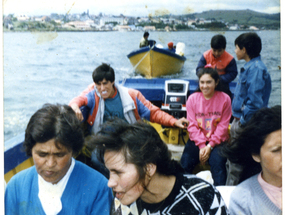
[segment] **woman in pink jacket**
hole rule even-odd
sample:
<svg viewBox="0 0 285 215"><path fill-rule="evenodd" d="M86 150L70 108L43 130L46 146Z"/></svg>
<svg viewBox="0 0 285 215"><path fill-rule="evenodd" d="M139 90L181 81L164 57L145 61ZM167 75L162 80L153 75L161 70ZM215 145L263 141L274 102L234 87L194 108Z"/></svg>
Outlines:
<svg viewBox="0 0 285 215"><path fill-rule="evenodd" d="M189 134L189 139L185 147L181 160L181 164L187 173L192 173L195 166L199 163L204 164L208 161L211 168L212 177L214 181L214 185L224 185L226 181L226 159L220 156L218 147L222 142L226 142L229 137L228 132L228 128L231 116L231 100L228 95L220 91L221 88L218 74L216 70L211 68L206 65L204 69L200 70L198 74L199 82L199 89L189 97L186 104L187 114L187 118L189 122L188 130Z"/></svg>

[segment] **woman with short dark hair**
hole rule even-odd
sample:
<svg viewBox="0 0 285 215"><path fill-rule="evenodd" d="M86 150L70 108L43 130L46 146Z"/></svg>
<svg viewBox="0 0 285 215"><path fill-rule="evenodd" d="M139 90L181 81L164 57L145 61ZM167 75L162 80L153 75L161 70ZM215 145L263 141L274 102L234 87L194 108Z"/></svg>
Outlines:
<svg viewBox="0 0 285 215"><path fill-rule="evenodd" d="M37 214L41 215L70 214L108 214L109 212L112 199L112 191L107 186L107 181L105 177L93 169L80 162L75 160L72 156L79 153L83 145L84 141L83 132L74 111L68 105L58 105L46 104L33 115L30 120L26 129L24 145L27 155L32 156L35 165L18 173L11 179L7 185L5 193L5 214Z"/></svg>

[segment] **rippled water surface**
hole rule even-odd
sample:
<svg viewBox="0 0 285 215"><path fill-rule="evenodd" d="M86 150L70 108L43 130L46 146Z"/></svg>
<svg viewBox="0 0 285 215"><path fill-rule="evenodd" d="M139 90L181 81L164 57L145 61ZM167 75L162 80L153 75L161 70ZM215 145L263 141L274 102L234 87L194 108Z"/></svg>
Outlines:
<svg viewBox="0 0 285 215"><path fill-rule="evenodd" d="M4 138L7 140L23 132L31 115L45 103L68 103L72 98L76 96L92 82L91 74L95 68L103 62L109 63L115 69L116 75L116 81L131 77L136 78L143 78L133 73L131 65L126 55L132 51L138 48L140 40L142 36L143 32L91 32L31 33L27 32L23 33L19 32L15 33L5 32L4 35ZM158 44L166 46L169 41L178 42L182 42L186 44L185 55L187 60L181 73L166 78L179 78L196 79L195 70L197 64L203 52L210 48L210 41L212 36L216 34L221 33L225 35L227 39L227 51L235 56L234 51L234 41L237 36L243 32L238 31L216 32L210 32L150 32L150 39L156 40ZM258 31L263 43L263 48L261 53L262 59L267 67L271 75L273 88L270 100L270 105L281 104L281 70L277 67L281 66L280 43L280 31ZM244 65L245 61L237 61L238 71Z"/></svg>

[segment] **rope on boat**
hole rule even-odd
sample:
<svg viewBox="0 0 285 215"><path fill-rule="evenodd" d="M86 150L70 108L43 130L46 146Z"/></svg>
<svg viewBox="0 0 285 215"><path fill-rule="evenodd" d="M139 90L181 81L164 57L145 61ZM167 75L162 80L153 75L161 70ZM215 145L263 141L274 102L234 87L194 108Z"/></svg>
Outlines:
<svg viewBox="0 0 285 215"><path fill-rule="evenodd" d="M136 65L131 69L129 73L131 74L143 60L147 55L154 47L156 45L153 45L150 49L150 50L146 52L146 53ZM126 79L125 78L122 82L122 85L124 85Z"/></svg>
<svg viewBox="0 0 285 215"><path fill-rule="evenodd" d="M146 51L146 53L138 63L134 66L132 70L136 69L136 68L142 61L147 55L154 47L156 45L153 45L147 53Z"/></svg>

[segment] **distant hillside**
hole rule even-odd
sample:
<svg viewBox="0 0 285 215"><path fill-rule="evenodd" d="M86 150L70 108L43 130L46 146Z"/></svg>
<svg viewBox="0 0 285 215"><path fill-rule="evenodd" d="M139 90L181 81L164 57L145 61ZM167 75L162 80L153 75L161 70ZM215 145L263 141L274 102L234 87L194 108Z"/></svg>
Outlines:
<svg viewBox="0 0 285 215"><path fill-rule="evenodd" d="M273 27L280 28L280 13L274 14L270 14L257 12L250 10L209 10L211 11L207 11L200 13L192 13L194 14L183 15L183 17L195 18L214 19L218 21L219 20L223 20L231 24L248 25L253 25L259 27Z"/></svg>

